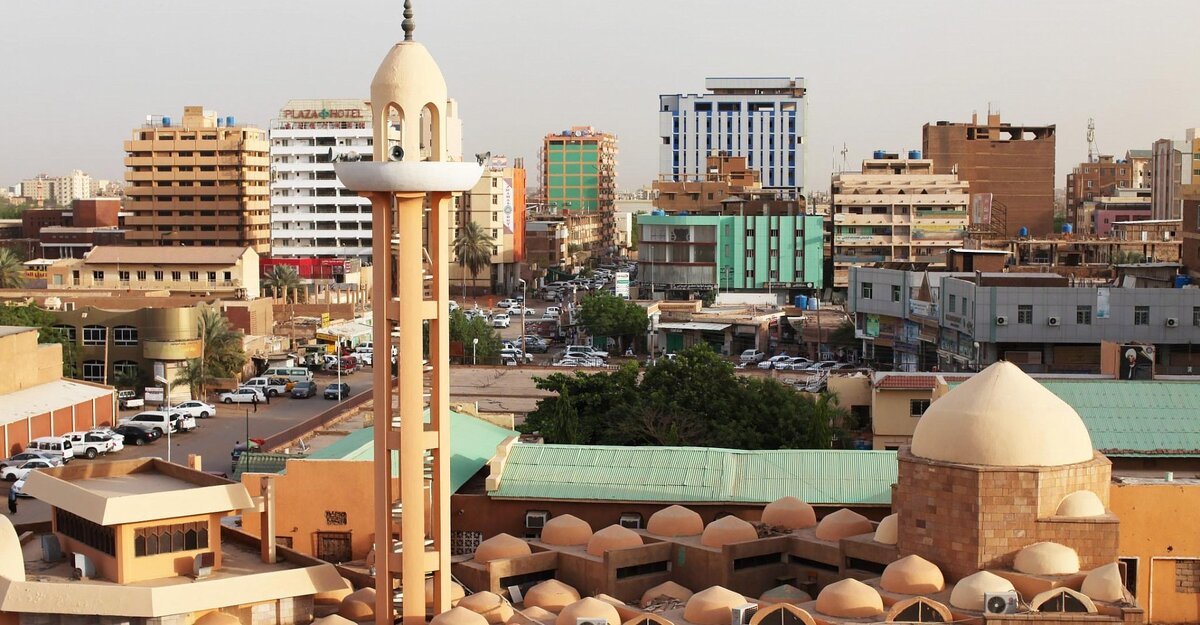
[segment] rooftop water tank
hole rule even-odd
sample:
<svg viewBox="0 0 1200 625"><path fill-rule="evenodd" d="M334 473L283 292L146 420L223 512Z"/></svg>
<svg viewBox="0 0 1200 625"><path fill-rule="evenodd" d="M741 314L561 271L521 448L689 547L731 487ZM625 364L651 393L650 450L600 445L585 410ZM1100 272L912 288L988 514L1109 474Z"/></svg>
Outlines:
<svg viewBox="0 0 1200 625"><path fill-rule="evenodd" d="M1062 233L1068 235L1073 233L1073 225L1065 222L1062 226Z"/></svg>
<svg viewBox="0 0 1200 625"><path fill-rule="evenodd" d="M219 128L224 126L224 119L220 117L217 117L216 122L217 127Z"/></svg>
<svg viewBox="0 0 1200 625"><path fill-rule="evenodd" d="M908 158L911 160L916 160L921 159L922 154L920 150L910 150L908 153Z"/></svg>
<svg viewBox="0 0 1200 625"><path fill-rule="evenodd" d="M651 215L654 216L661 216L665 215L665 211L661 209L655 209L651 211Z"/></svg>
<svg viewBox="0 0 1200 625"><path fill-rule="evenodd" d="M1029 231L1027 227L1021 226L1018 231L1018 236L1024 238L1029 237Z"/></svg>
<svg viewBox="0 0 1200 625"><path fill-rule="evenodd" d="M873 153L873 159L884 159L886 156L886 150L875 150Z"/></svg>
<svg viewBox="0 0 1200 625"><path fill-rule="evenodd" d="M1174 283L1174 288L1182 288L1192 283L1190 276L1184 275L1179 275L1175 276Z"/></svg>
<svg viewBox="0 0 1200 625"><path fill-rule="evenodd" d="M235 117L233 116L228 116L225 118L226 126L228 127L232 127L236 125L235 122Z"/></svg>
<svg viewBox="0 0 1200 625"><path fill-rule="evenodd" d="M171 118L167 116L163 116L165 117L162 117L162 126L165 127L170 127L171 125Z"/></svg>

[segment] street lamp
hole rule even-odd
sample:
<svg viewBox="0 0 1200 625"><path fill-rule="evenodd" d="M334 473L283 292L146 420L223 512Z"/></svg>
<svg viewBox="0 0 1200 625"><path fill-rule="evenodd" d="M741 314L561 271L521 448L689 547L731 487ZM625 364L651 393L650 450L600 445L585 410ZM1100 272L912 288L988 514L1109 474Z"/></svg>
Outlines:
<svg viewBox="0 0 1200 625"><path fill-rule="evenodd" d="M170 405L170 399L169 395L171 386L169 382L165 377L159 376L155 376L154 381L163 385L164 398L163 403L167 409L165 413L167 417L166 429L167 443L167 463L171 462L171 439L172 423Z"/></svg>
<svg viewBox="0 0 1200 625"><path fill-rule="evenodd" d="M526 341L524 332L526 328L526 311L527 307L526 296L526 280L519 278L518 280L522 288L521 309L521 360L523 361L527 352L526 349Z"/></svg>
<svg viewBox="0 0 1200 625"><path fill-rule="evenodd" d="M980 368L980 360L979 355L980 343L977 341L973 342L974 354L974 369L977 373Z"/></svg>
<svg viewBox="0 0 1200 625"><path fill-rule="evenodd" d="M477 364L477 346L480 340L476 337L477 338L473 338L472 362L473 366Z"/></svg>

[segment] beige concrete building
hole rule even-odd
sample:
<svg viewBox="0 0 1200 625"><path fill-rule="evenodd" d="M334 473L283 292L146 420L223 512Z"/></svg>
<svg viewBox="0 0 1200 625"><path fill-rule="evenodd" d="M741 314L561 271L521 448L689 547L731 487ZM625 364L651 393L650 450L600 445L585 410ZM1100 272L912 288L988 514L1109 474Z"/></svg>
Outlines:
<svg viewBox="0 0 1200 625"><path fill-rule="evenodd" d="M490 267L474 275L452 260L450 278L455 289L464 287L471 293L493 292L507 294L518 288L519 266L524 259L525 245L525 191L526 173L522 159L515 159L510 167L505 157L493 157L492 163L485 169L481 178L472 189L457 199L457 209L453 212L452 236L456 235L467 221L475 221L493 240L494 244Z"/></svg>
<svg viewBox="0 0 1200 625"><path fill-rule="evenodd" d="M269 145L266 131L250 126L238 126L232 116L223 118L198 106L186 106L181 124L172 124L171 118L164 116L133 131L131 140L125 143L127 229L127 240L136 245L203 246L248 246L261 254L270 251Z"/></svg>
<svg viewBox="0 0 1200 625"><path fill-rule="evenodd" d="M861 172L834 174L832 184L832 229L833 287L844 288L848 285L850 267L888 261L911 261L944 264L946 250L962 245L968 224L968 206L970 199L968 184L955 174L934 174L934 161L927 159L900 159L895 154L887 157L863 160Z"/></svg>
<svg viewBox="0 0 1200 625"><path fill-rule="evenodd" d="M176 294L227 294L230 298L245 299L257 297L260 292L259 254L251 247L182 247L168 251L151 247L101 246L92 249L83 259L65 259L47 267L47 289L89 290L165 291Z"/></svg>
<svg viewBox="0 0 1200 625"><path fill-rule="evenodd" d="M70 174L57 178L53 187L55 206L70 206L74 200L83 199L90 199L94 197L92 180L91 176L80 170L73 170Z"/></svg>

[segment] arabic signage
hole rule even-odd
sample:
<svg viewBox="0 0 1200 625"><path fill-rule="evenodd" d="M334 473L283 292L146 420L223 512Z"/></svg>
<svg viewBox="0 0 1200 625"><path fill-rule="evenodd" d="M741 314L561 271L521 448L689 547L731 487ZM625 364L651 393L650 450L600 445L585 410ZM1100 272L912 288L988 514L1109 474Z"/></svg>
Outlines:
<svg viewBox="0 0 1200 625"><path fill-rule="evenodd" d="M614 277L615 283L615 293L618 297L622 297L628 299L630 295L630 276L628 272L616 272Z"/></svg>
<svg viewBox="0 0 1200 625"><path fill-rule="evenodd" d="M971 219L971 224L984 225L989 225L992 218L992 211L993 195L990 193L977 193L972 196Z"/></svg>

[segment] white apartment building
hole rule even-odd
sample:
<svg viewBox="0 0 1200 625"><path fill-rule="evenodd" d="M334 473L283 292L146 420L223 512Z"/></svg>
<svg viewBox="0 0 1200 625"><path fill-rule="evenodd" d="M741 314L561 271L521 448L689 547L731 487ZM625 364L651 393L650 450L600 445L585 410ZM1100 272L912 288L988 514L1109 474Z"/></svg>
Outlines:
<svg viewBox="0 0 1200 625"><path fill-rule="evenodd" d="M762 187L795 194L804 193L806 92L803 78L707 78L704 84L710 93L698 95L660 95L659 119L661 140L659 174L669 180L679 182L703 175L707 157L718 152L737 157L744 156L750 169L761 172Z"/></svg>
<svg viewBox="0 0 1200 625"><path fill-rule="evenodd" d="M371 210L369 201L345 189L336 177L329 156L356 152L366 161L372 156L371 110L364 100L321 100L293 99L286 104L272 123L270 133L271 187L271 251L275 257L357 257L367 261L371 256Z"/></svg>

